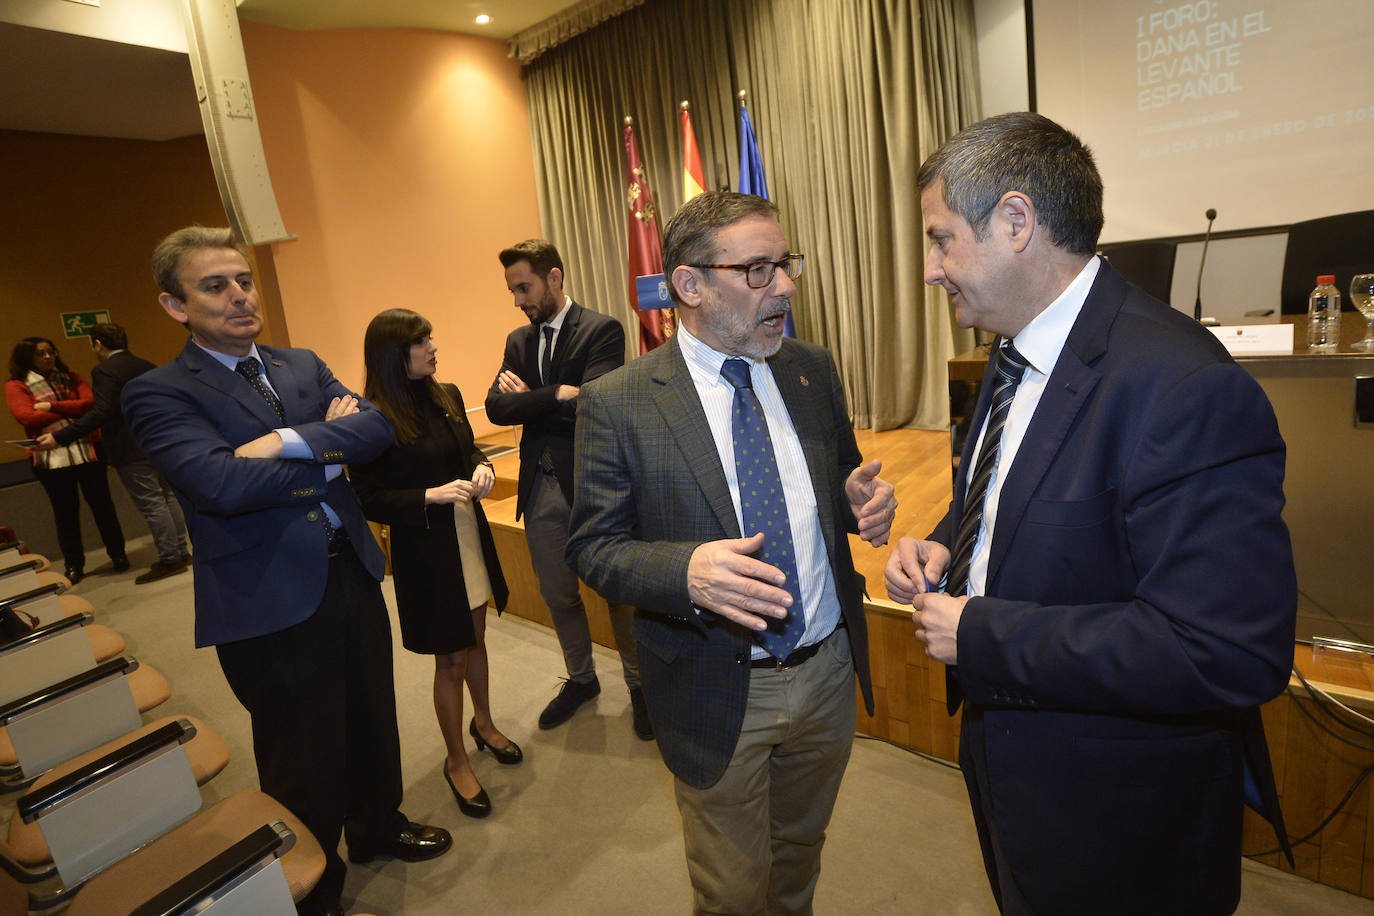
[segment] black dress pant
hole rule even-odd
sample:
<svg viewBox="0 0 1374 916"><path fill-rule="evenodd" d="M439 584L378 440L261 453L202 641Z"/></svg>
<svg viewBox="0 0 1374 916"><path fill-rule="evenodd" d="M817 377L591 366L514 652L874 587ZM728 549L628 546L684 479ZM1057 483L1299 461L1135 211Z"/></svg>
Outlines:
<svg viewBox="0 0 1374 916"><path fill-rule="evenodd" d="M124 537L110 492L105 461L94 461L64 468L50 469L34 466L34 473L47 494L53 509L59 545L67 568L79 571L84 570L85 558L81 529L79 491L91 509L107 553L112 560L126 557Z"/></svg>
<svg viewBox="0 0 1374 916"><path fill-rule="evenodd" d="M406 820L398 810L402 797L399 740L396 718L390 625L379 585L367 572L349 545L331 560L325 592L313 616L281 632L217 646L220 663L232 690L251 715L254 749L261 788L292 811L318 839L328 859L321 882L299 907L301 914L317 913L339 902L346 869L337 849L341 831L352 848L368 849L405 827Z"/></svg>

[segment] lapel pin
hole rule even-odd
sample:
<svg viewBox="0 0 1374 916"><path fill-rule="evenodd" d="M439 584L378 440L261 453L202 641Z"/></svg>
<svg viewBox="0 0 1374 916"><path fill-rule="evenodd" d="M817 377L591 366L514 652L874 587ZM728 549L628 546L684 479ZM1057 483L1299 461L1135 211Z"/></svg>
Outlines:
<svg viewBox="0 0 1374 916"><path fill-rule="evenodd" d="M803 387L809 387L809 382L807 378L803 375L799 375L799 379L800 383Z"/></svg>

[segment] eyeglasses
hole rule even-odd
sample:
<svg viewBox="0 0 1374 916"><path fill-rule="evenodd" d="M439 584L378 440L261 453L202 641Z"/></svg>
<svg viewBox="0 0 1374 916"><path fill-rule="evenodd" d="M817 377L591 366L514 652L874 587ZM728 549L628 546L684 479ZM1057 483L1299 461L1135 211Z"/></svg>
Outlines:
<svg viewBox="0 0 1374 916"><path fill-rule="evenodd" d="M790 279L797 279L802 272L804 256L798 253L788 253L785 257L777 261L760 261L748 264L690 264L686 266L702 269L716 269L738 271L745 275L746 283L750 288L759 289L767 287L773 282L777 268L783 268Z"/></svg>

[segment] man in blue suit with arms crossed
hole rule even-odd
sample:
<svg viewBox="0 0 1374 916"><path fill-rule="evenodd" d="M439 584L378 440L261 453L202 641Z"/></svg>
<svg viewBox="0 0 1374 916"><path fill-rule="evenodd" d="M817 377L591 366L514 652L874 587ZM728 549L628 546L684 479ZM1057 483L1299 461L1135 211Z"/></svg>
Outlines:
<svg viewBox="0 0 1374 916"><path fill-rule="evenodd" d="M998 334L947 515L926 541L902 538L885 568L889 595L914 607L915 636L946 669L950 712L964 701L959 751L989 879L1002 911L1017 914L1216 914L1233 912L1239 898L1243 799L1250 793L1286 843L1257 707L1284 689L1292 659L1297 589L1289 537L1282 519L1285 448L1273 411L1258 383L1200 325L1129 283L1094 252L1103 221L1102 182L1090 153L1077 137L1041 115L1018 113L986 119L950 139L918 172L923 218L931 244L924 279L948 292L958 323Z"/></svg>
<svg viewBox="0 0 1374 916"><path fill-rule="evenodd" d="M452 844L446 830L408 822L398 809L402 796L389 621L378 583L385 564L341 465L370 460L392 444L392 428L380 411L342 386L313 351L255 345L263 323L247 252L228 230L188 227L165 238L153 255L160 305L192 335L178 358L129 382L123 394L124 416L149 457L166 476L180 499L195 549L193 558L197 646L215 645L227 681L252 718L254 750L262 788L294 812L325 847L326 873L299 910L303 913L340 913L345 867L336 850L341 831L347 836L350 860L362 863L383 854L414 862L441 854Z"/></svg>

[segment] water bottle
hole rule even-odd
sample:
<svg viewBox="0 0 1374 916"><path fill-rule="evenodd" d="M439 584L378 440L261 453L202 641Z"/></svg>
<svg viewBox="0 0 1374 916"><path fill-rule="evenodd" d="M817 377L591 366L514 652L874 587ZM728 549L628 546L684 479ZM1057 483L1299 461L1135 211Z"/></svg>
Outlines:
<svg viewBox="0 0 1374 916"><path fill-rule="evenodd" d="M1340 291L1334 286L1335 277L1331 275L1321 275L1316 278L1317 285L1310 295L1308 315L1308 344L1310 350L1325 351L1334 350L1340 341L1341 317Z"/></svg>

